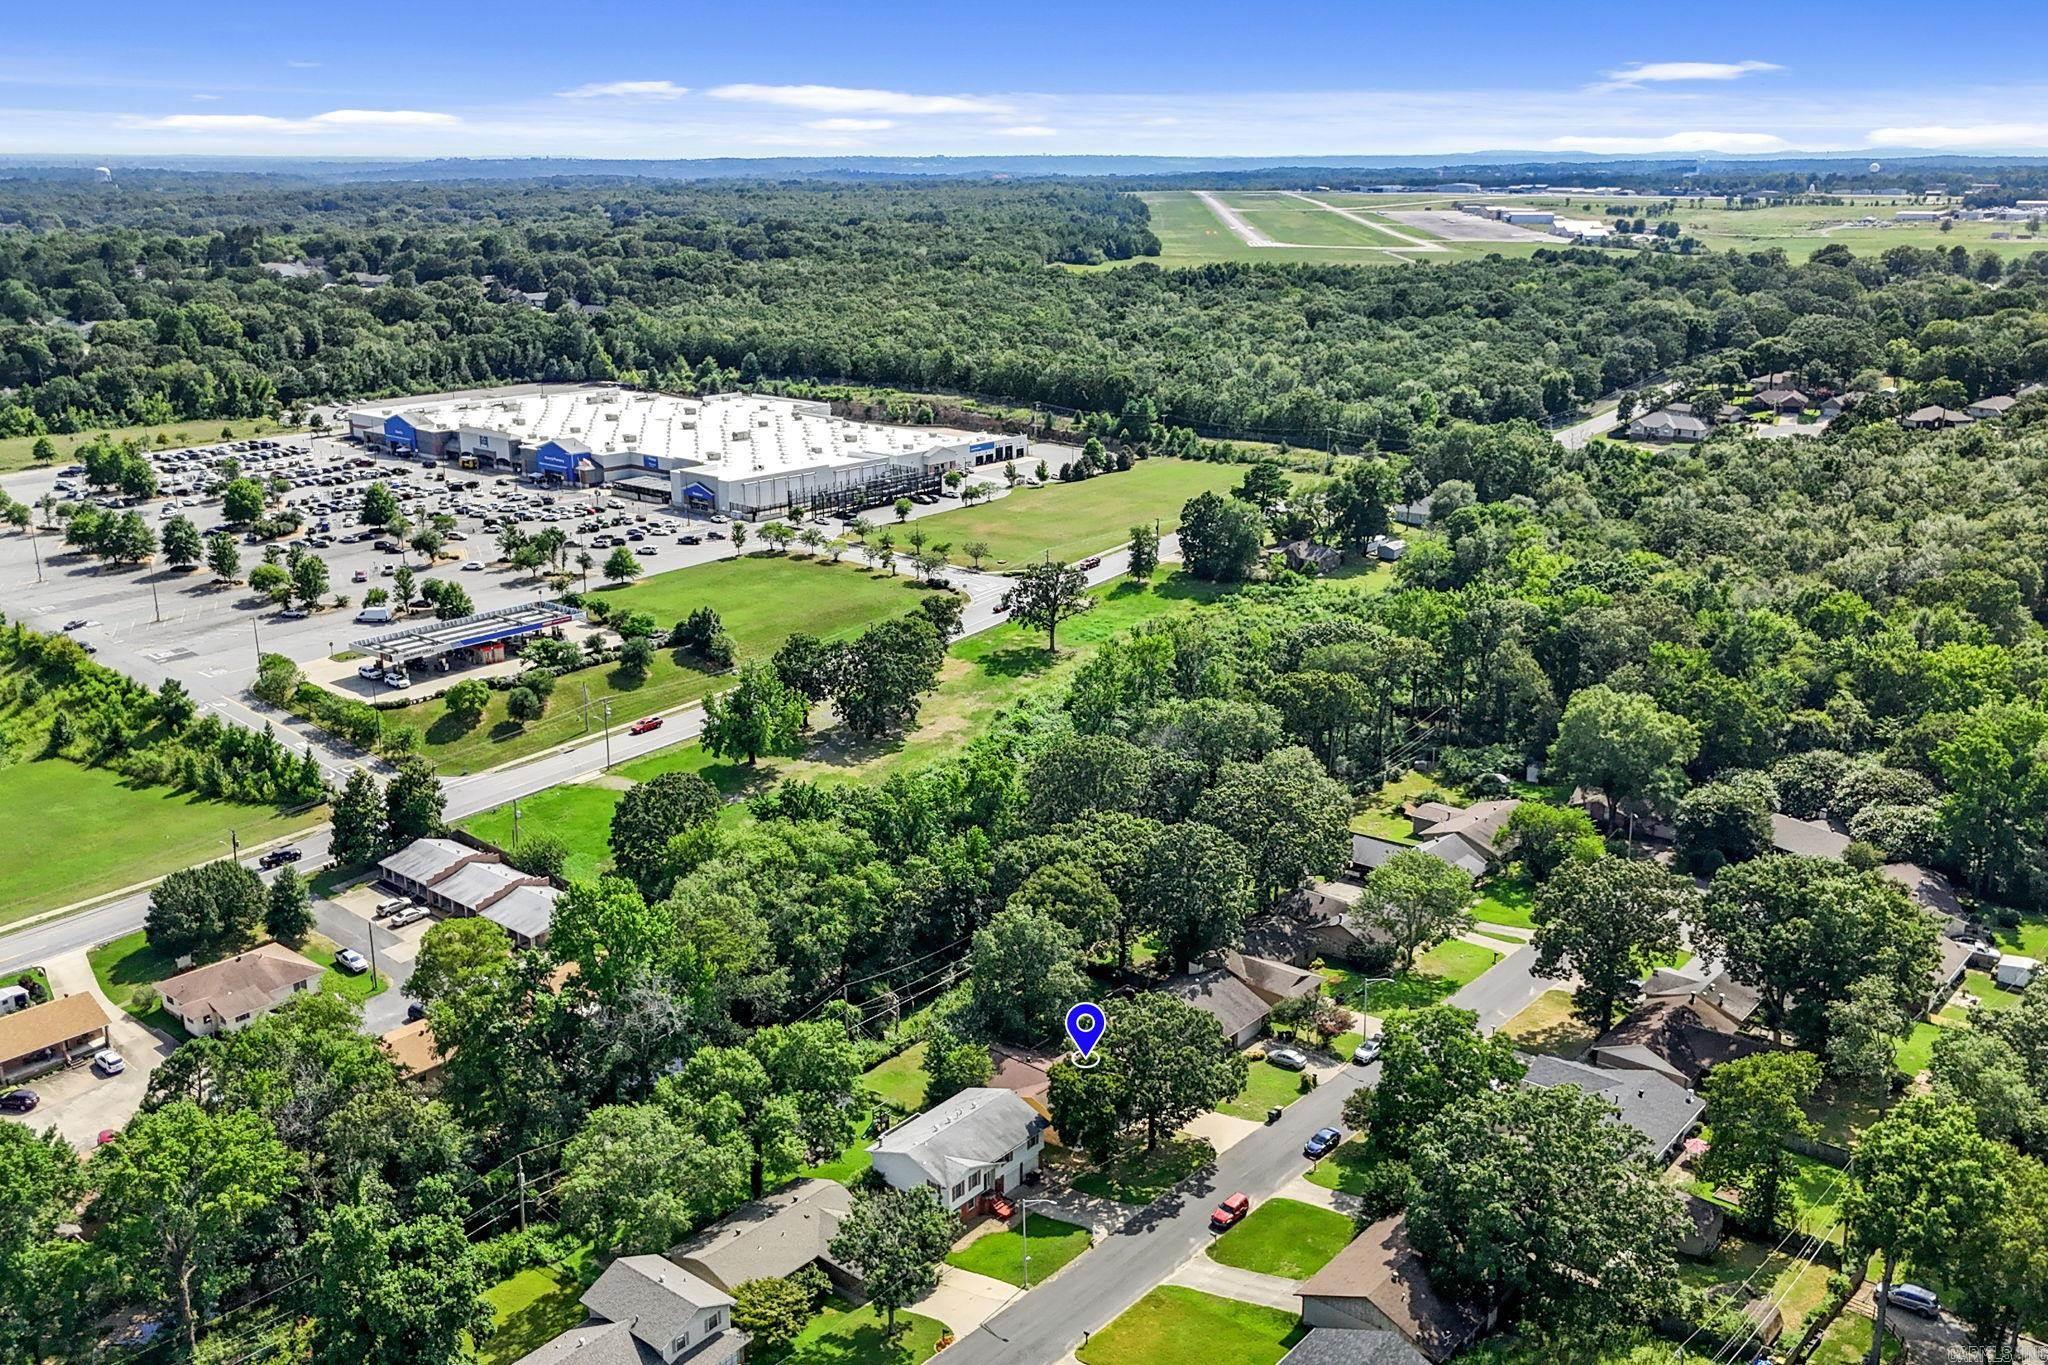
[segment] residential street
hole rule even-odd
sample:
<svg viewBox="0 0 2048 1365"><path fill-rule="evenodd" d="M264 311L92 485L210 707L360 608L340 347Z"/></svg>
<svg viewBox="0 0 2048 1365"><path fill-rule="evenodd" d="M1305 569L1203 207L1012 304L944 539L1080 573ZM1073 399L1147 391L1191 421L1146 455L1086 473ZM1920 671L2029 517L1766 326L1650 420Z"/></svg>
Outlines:
<svg viewBox="0 0 2048 1365"><path fill-rule="evenodd" d="M1512 951L1494 966L1464 986L1449 998L1448 1003L1477 1013L1479 1027L1488 1033L1497 1030L1550 989L1572 989L1574 983L1571 979L1557 980L1535 976L1533 971L1537 955L1532 947L1522 947Z"/></svg>
<svg viewBox="0 0 2048 1365"><path fill-rule="evenodd" d="M1376 1068L1350 1067L1286 1108L1280 1121L1249 1135L1222 1154L1213 1173L1196 1176L1135 1216L1047 1283L1022 1296L945 1352L946 1365L1013 1365L1017 1362L1053 1362L1079 1347L1087 1334L1102 1328L1209 1243L1208 1217L1216 1202L1234 1192L1247 1193L1255 1205L1281 1191L1307 1167L1300 1149L1310 1133L1323 1126L1340 1126L1343 1099L1378 1072Z"/></svg>

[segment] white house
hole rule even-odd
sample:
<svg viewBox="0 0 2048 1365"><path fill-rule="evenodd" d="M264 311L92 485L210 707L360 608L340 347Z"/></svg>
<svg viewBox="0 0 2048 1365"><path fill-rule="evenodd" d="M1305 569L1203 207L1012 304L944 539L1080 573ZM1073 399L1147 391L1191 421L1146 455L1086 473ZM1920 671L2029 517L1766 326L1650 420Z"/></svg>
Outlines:
<svg viewBox="0 0 2048 1365"><path fill-rule="evenodd" d="M227 959L188 971L162 982L157 989L163 1005L196 1037L236 1031L276 1008L292 996L313 990L324 969L297 953L274 943L266 943Z"/></svg>
<svg viewBox="0 0 2048 1365"><path fill-rule="evenodd" d="M896 1189L930 1188L948 1210L968 1215L986 1210L998 1197L1015 1192L1029 1173L1039 1168L1047 1120L1011 1090L975 1086L887 1132L870 1145L874 1169Z"/></svg>
<svg viewBox="0 0 2048 1365"><path fill-rule="evenodd" d="M2015 954L2006 954L2001 957L1994 974L1995 983L2000 987L2016 991L2027 990L2042 966L2037 959Z"/></svg>

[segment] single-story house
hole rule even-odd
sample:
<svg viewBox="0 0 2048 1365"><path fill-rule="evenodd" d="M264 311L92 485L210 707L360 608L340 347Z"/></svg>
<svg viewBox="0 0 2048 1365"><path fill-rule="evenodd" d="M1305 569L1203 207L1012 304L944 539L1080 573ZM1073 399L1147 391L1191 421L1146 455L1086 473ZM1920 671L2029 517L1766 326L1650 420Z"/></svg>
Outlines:
<svg viewBox="0 0 2048 1365"><path fill-rule="evenodd" d="M1332 573L1341 567L1342 556L1339 550L1305 539L1290 542L1280 548L1288 569L1322 576Z"/></svg>
<svg viewBox="0 0 2048 1365"><path fill-rule="evenodd" d="M1822 399L1818 405L1819 411L1824 419L1832 420L1855 406L1864 396L1861 392L1852 391Z"/></svg>
<svg viewBox="0 0 2048 1365"><path fill-rule="evenodd" d="M1365 891L1362 882L1348 876L1310 885L1302 894L1300 917L1273 916L1247 927L1244 940L1247 953L1275 961L1307 966L1319 956L1336 961L1347 961L1385 936L1381 930L1361 921L1357 909ZM1359 836L1353 836L1353 850L1357 854Z"/></svg>
<svg viewBox="0 0 2048 1365"><path fill-rule="evenodd" d="M1933 985L1926 1002L1926 1012L1930 1014L1936 1011L1963 981L1966 972L1977 951L1976 946L1966 941L1944 936L1937 940L1938 961L1935 968Z"/></svg>
<svg viewBox="0 0 2048 1365"><path fill-rule="evenodd" d="M1427 1358L1397 1333L1389 1330L1317 1328L1310 1331L1280 1360L1279 1365L1427 1365Z"/></svg>
<svg viewBox="0 0 2048 1365"><path fill-rule="evenodd" d="M425 838L416 840L379 861L380 880L392 888L448 915L486 917L503 926L521 948L546 942L555 903L560 893L546 877L527 874L507 864L495 853L446 838Z"/></svg>
<svg viewBox="0 0 2048 1365"><path fill-rule="evenodd" d="M1824 822L1799 819L1788 815L1774 813L1770 816L1773 847L1777 852L1840 861L1852 840L1848 834Z"/></svg>
<svg viewBox="0 0 2048 1365"><path fill-rule="evenodd" d="M810 1265L818 1265L839 1290L857 1298L861 1288L860 1275L832 1259L829 1248L852 1204L847 1188L831 1180L805 1179L775 1194L742 1205L667 1253L667 1258L688 1273L729 1294L746 1281L763 1278L785 1278Z"/></svg>
<svg viewBox="0 0 2048 1365"><path fill-rule="evenodd" d="M1422 527L1428 525L1433 517L1433 496L1426 495L1412 502L1396 505L1389 510L1395 523L1410 527Z"/></svg>
<svg viewBox="0 0 2048 1365"><path fill-rule="evenodd" d="M1642 1005L1594 1040L1584 1059L1597 1068L1619 1071L1645 1071L1691 1089L1698 1089L1707 1071L1722 1062L1773 1050L1767 1041L1726 1028L1726 1017L1684 1001L1664 1000Z"/></svg>
<svg viewBox="0 0 2048 1365"><path fill-rule="evenodd" d="M1795 389L1774 387L1755 394L1756 401L1775 412L1798 412L1811 405L1811 401L1806 394Z"/></svg>
<svg viewBox="0 0 2048 1365"><path fill-rule="evenodd" d="M1484 801L1462 809L1435 802L1421 803L1404 808L1410 819L1420 851L1460 869L1474 880L1492 870L1500 860L1498 838L1507 820L1522 803L1517 798Z"/></svg>
<svg viewBox="0 0 2048 1365"><path fill-rule="evenodd" d="M1616 1072L1541 1054L1526 1056L1523 1085L1542 1087L1569 1085L1606 1100L1616 1112L1616 1119L1644 1136L1650 1158L1659 1166L1669 1163L1683 1141L1699 1127L1705 1112L1699 1097L1680 1084L1649 1071Z"/></svg>
<svg viewBox="0 0 2048 1365"><path fill-rule="evenodd" d="M429 1082L437 1078L447 1059L438 1054L430 1021L426 1017L404 1023L380 1035L379 1041L401 1073L416 1081Z"/></svg>
<svg viewBox="0 0 2048 1365"><path fill-rule="evenodd" d="M1693 1009L1706 1026L1728 1034L1738 1032L1757 1011L1762 999L1755 989L1737 981L1724 970L1708 976L1700 976L1683 969L1659 968L1643 980L1638 997L1644 1006L1668 1002L1682 1003Z"/></svg>
<svg viewBox="0 0 2048 1365"><path fill-rule="evenodd" d="M1643 800L1633 799L1617 803L1600 790L1582 787L1574 789L1567 803L1584 811L1597 829L1608 832L1622 832L1630 838L1669 843L1676 838L1676 829L1666 816Z"/></svg>
<svg viewBox="0 0 2048 1365"><path fill-rule="evenodd" d="M0 1016L0 1081L17 1081L71 1064L108 1045L108 1015L93 994L78 992Z"/></svg>
<svg viewBox="0 0 2048 1365"><path fill-rule="evenodd" d="M1674 412L1666 408L1633 418L1627 428L1627 435L1634 439L1696 443L1705 440L1712 430L1708 422L1693 414Z"/></svg>
<svg viewBox="0 0 2048 1365"><path fill-rule="evenodd" d="M2026 991L2041 969L2041 963L2037 959L2016 954L2003 954L1993 974L1995 983L2002 988L2015 991Z"/></svg>
<svg viewBox="0 0 2048 1365"><path fill-rule="evenodd" d="M1965 410L1968 416L1976 420L1989 420L2001 417L2019 400L2014 396L1999 395L1983 398L1969 405Z"/></svg>
<svg viewBox="0 0 2048 1365"><path fill-rule="evenodd" d="M1441 1365L1476 1341L1489 1324L1478 1311L1439 1297L1430 1283L1422 1258L1408 1241L1404 1220L1399 1215L1376 1222L1341 1250L1323 1268L1299 1286L1302 1321L1319 1335L1324 1331L1392 1331L1436 1365Z"/></svg>
<svg viewBox="0 0 2048 1365"><path fill-rule="evenodd" d="M1319 973L1291 963L1249 956L1228 949L1203 968L1169 980L1160 989L1212 1015L1225 1037L1239 1048L1247 1046L1265 1029L1272 1007L1282 1001L1314 995L1324 983Z"/></svg>
<svg viewBox="0 0 2048 1365"><path fill-rule="evenodd" d="M1916 410L1900 420L1903 426L1915 429L1940 429L1966 425L1974 420L1967 412L1952 410L1936 405L1930 405Z"/></svg>
<svg viewBox="0 0 2048 1365"><path fill-rule="evenodd" d="M1790 371L1779 371L1752 377L1748 382L1752 393L1760 394L1768 390L1788 388L1802 380L1797 373Z"/></svg>
<svg viewBox="0 0 2048 1365"><path fill-rule="evenodd" d="M895 1189L930 1188L948 1211L976 1213L985 1211L1007 1219L1011 1211L1010 1195L1039 1167L1048 1120L1015 1093L991 1086L968 1089L883 1134L868 1146L876 1172Z"/></svg>
<svg viewBox="0 0 2048 1365"><path fill-rule="evenodd" d="M661 1256L639 1255L616 1259L578 1300L590 1315L584 1324L571 1328L520 1359L519 1365L673 1365L686 1360L693 1365L717 1365L741 1359L749 1338L731 1325L732 1297Z"/></svg>
<svg viewBox="0 0 2048 1365"><path fill-rule="evenodd" d="M224 960L193 969L162 982L156 990L164 1006L195 1037L237 1031L294 996L312 990L325 969L301 955L276 943L263 944Z"/></svg>
<svg viewBox="0 0 2048 1365"><path fill-rule="evenodd" d="M1370 835L1354 833L1351 840L1350 870L1353 876L1362 877L1389 860L1396 854L1414 847L1410 844L1398 842Z"/></svg>
<svg viewBox="0 0 2048 1365"><path fill-rule="evenodd" d="M1943 932L1950 937L1963 937L1969 932L1966 908L1951 882L1943 874L1911 862L1895 862L1883 865L1880 870L1885 877L1898 884L1915 903L1943 921Z"/></svg>

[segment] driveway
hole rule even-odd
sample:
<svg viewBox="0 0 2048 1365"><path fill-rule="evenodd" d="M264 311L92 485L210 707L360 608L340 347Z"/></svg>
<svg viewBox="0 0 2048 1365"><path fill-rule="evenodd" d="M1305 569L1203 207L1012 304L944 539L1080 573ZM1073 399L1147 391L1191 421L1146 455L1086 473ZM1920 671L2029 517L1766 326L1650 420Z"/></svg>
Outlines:
<svg viewBox="0 0 2048 1365"><path fill-rule="evenodd" d="M977 1329L1022 1291L1007 1282L945 1264L940 1270L938 1285L925 1298L909 1306L910 1310L938 1320L952 1330L956 1338L963 1338Z"/></svg>
<svg viewBox="0 0 2048 1365"><path fill-rule="evenodd" d="M1291 1313L1300 1312L1299 1281L1223 1265L1202 1250L1187 1260L1167 1279L1168 1283L1243 1302L1257 1304Z"/></svg>
<svg viewBox="0 0 2048 1365"><path fill-rule="evenodd" d="M1943 1311L1939 1318L1931 1320L1895 1309L1887 1317L1887 1327L1906 1344L1907 1357L1915 1365L1982 1365L1985 1357L1974 1344L1968 1327L1951 1313ZM2022 1336L2018 1360L2023 1365L2048 1365L2048 1344ZM1849 1310L1874 1318L1874 1283L1866 1281L1849 1303Z"/></svg>
<svg viewBox="0 0 2048 1365"><path fill-rule="evenodd" d="M65 954L43 965L56 995L92 994L110 1017L109 1042L128 1064L123 1072L113 1077L102 1077L88 1065L79 1065L26 1082L43 1100L32 1114L6 1116L39 1132L52 1127L81 1154L94 1150L100 1131L121 1129L140 1107L152 1072L174 1048L172 1040L149 1029L110 1003L98 988L82 951Z"/></svg>

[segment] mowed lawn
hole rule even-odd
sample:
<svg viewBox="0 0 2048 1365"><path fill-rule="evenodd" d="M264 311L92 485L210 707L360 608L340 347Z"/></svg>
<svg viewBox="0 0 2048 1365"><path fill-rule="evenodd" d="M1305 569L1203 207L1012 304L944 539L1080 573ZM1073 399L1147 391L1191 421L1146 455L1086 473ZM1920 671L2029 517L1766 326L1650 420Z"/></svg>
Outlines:
<svg viewBox="0 0 2048 1365"><path fill-rule="evenodd" d="M89 951L88 962L99 988L113 1004L143 1023L181 1040L187 1036L181 1024L158 1002L153 990L155 984L177 973L175 962L148 946L145 931L138 929Z"/></svg>
<svg viewBox="0 0 2048 1365"><path fill-rule="evenodd" d="M1301 1073L1286 1070L1271 1063L1262 1056L1252 1055L1249 1059L1245 1083L1236 1096L1217 1105L1217 1112L1243 1119L1263 1120L1271 1107L1286 1107L1301 1096Z"/></svg>
<svg viewBox="0 0 2048 1365"><path fill-rule="evenodd" d="M873 1306L848 1308L832 1301L797 1335L786 1355L758 1357L778 1365L918 1365L937 1353L939 1339L947 1329L935 1319L903 1310L896 1314L897 1336L893 1341L886 1335L884 1314Z"/></svg>
<svg viewBox="0 0 2048 1365"><path fill-rule="evenodd" d="M1178 1286L1159 1286L1090 1339L1076 1354L1085 1365L1185 1365L1189 1361L1208 1365L1276 1365L1306 1332L1297 1314L1225 1298Z"/></svg>
<svg viewBox="0 0 2048 1365"><path fill-rule="evenodd" d="M490 1340L477 1350L479 1365L510 1365L560 1333L584 1321L587 1315L578 1298L600 1271L591 1249L584 1248L565 1263L529 1268L488 1288L483 1295L492 1310L496 1329Z"/></svg>
<svg viewBox="0 0 2048 1365"><path fill-rule="evenodd" d="M1341 1213L1294 1200L1274 1197L1256 1205L1243 1221L1226 1232L1208 1247L1209 1257L1223 1265L1293 1280L1303 1280L1316 1273L1346 1246L1354 1234L1353 1220Z"/></svg>
<svg viewBox="0 0 2048 1365"><path fill-rule="evenodd" d="M610 865L609 838L611 818L623 791L586 782L546 789L517 801L519 833L526 838L542 832L560 839L570 852L563 875L573 881L593 879ZM510 848L514 842L513 806L507 803L459 822L463 829L502 848Z"/></svg>
<svg viewBox="0 0 2048 1365"><path fill-rule="evenodd" d="M826 638L854 633L876 622L913 611L925 593L903 578L801 556L749 555L656 575L599 595L614 610L649 611L664 631L704 605L713 608L734 640L740 661L767 657L792 635L803 631ZM410 724L420 729L427 753L443 771L475 772L601 731L601 702L610 699L612 725L696 701L727 685L727 677L706 672L659 648L652 670L640 677L616 667L592 667L561 678L543 718L523 726L510 720L505 710L508 693L494 691L483 715L470 725L456 720L440 699L385 713L385 728ZM583 706L586 688L591 702L587 716Z"/></svg>
<svg viewBox="0 0 2048 1365"><path fill-rule="evenodd" d="M286 428L270 418L256 419L210 419L48 436L58 453L54 459L38 462L32 452L38 438L32 436L0 438L0 474L31 468L61 468L74 462L75 449L104 433L120 441L141 440L154 449L170 449L278 433Z"/></svg>
<svg viewBox="0 0 2048 1365"><path fill-rule="evenodd" d="M915 522L934 542L949 542L954 563L969 563L964 547L969 541L986 541L991 549L983 568L1018 568L1046 557L1070 563L1126 542L1131 526L1159 521L1162 534L1177 530L1182 505L1205 491L1224 491L1243 481L1241 466L1165 458L1138 461L1129 471L1099 475L1079 483L1052 482L1039 489L1021 488L984 504L947 511ZM900 548L904 536L900 529L895 533Z"/></svg>
<svg viewBox="0 0 2048 1365"><path fill-rule="evenodd" d="M229 855L231 829L245 848L312 825L322 817L318 808L298 815L280 815L268 807L237 805L134 783L113 772L58 758L0 767L0 808L16 814L13 849L0 859L0 924L144 881L191 864Z"/></svg>
<svg viewBox="0 0 2048 1365"><path fill-rule="evenodd" d="M1087 1228L1051 1217L1035 1215L1028 1219L1029 1242L1018 1228L986 1234L948 1254L946 1263L970 1272L995 1278L1020 1287L1025 1283L1024 1253L1029 1249L1029 1274L1033 1283L1041 1282L1084 1252L1090 1247L1093 1237Z"/></svg>

